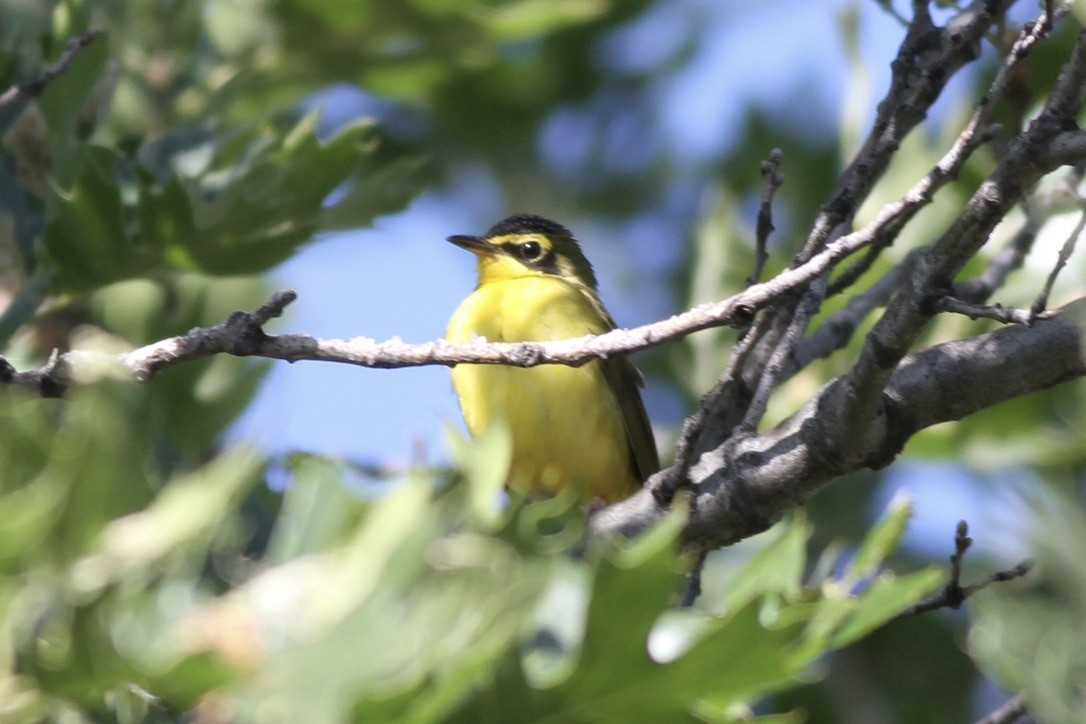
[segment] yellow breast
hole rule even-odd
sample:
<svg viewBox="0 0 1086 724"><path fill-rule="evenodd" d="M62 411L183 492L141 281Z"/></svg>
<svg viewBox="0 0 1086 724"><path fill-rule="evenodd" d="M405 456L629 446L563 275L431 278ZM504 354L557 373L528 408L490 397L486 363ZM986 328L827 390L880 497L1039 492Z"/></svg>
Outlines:
<svg viewBox="0 0 1086 724"><path fill-rule="evenodd" d="M575 368L562 365L546 365L525 369L494 365L457 365L451 374L465 420L473 435L479 435L492 424L507 424L512 437L513 457L508 484L527 493L542 489L553 493L572 485L581 489L586 498L619 499L641 484L634 472L620 409L597 361ZM604 332L609 327L583 291L560 278L539 276L500 280L484 284L463 302L450 321L446 337L453 342L469 342L475 336L506 342L566 339Z"/></svg>

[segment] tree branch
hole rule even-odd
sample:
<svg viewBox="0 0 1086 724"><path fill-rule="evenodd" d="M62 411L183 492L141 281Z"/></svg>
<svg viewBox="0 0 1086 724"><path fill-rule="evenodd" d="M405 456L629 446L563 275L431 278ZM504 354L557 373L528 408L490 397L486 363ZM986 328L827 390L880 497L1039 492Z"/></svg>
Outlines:
<svg viewBox="0 0 1086 724"><path fill-rule="evenodd" d="M747 286L757 283L760 279L768 256L766 249L769 235L775 230L772 221L772 204L776 192L785 179L779 170L784 156L780 149L774 148L771 152L769 158L759 166L763 181L763 190L761 203L757 219L755 251L755 259L752 271L747 280Z"/></svg>
<svg viewBox="0 0 1086 724"><path fill-rule="evenodd" d="M802 248L792 261L792 268L801 268L822 251L863 238L858 246L887 245L916 213L931 202L934 192L956 176L971 153L990 138L991 128L986 126L990 105L1003 91L1010 69L1019 64L1050 24L1039 22L1025 29L959 138L934 168L901 199L885 206L864 228L842 237L860 204L866 199L908 133L922 120L949 78L977 55L985 31L1003 15L1010 2L975 2L941 27L934 27L925 2L913 2L914 16L892 66L891 86L879 105L878 116L866 140L828 200L824 203ZM806 333L809 319L797 318L799 309L817 309L826 293L825 283L790 295L757 320L751 331L761 333L753 341L744 334L732 351L732 359L723 377L683 426L677 446L678 467L669 468L653 491L658 504L666 506L674 492L688 484L686 470L696 456L735 435L737 426L761 416L756 408L746 415L741 407L759 405L778 382L798 371L797 354L806 351L797 339ZM820 350L843 339L838 335L820 342ZM861 308L850 305L854 314ZM775 359L779 366L767 366Z"/></svg>
<svg viewBox="0 0 1086 724"><path fill-rule="evenodd" d="M794 375L816 359L825 357L847 345L865 318L876 308L885 305L897 290L902 280L909 272L919 255L919 250L914 250L865 291L852 297L844 308L831 315L809 336L796 345L791 365L786 372L786 378Z"/></svg>
<svg viewBox="0 0 1086 724"><path fill-rule="evenodd" d="M1039 319L1050 317L1051 315L1044 311L1036 312L1024 309L1003 307L999 304L988 306L969 303L955 297L945 296L935 302L935 307L940 311L961 314L974 320L981 319L989 319L1006 324L1030 324Z"/></svg>
<svg viewBox="0 0 1086 724"><path fill-rule="evenodd" d="M797 259L800 262L810 257L826 244L838 226L849 221L886 169L905 136L926 117L927 111L956 71L977 57L984 34L993 23L1006 12L1014 0L975 1L941 27L934 26L925 0L913 0L913 17L897 55L891 64L892 75L890 87L879 105L877 117L863 146L839 180L837 188L821 209Z"/></svg>
<svg viewBox="0 0 1086 724"><path fill-rule="evenodd" d="M913 434L932 425L961 418L1004 401L1086 375L1086 340L1085 336L1086 300L1064 307L1054 318L1026 326L1005 327L973 338L934 346L903 359L886 384L878 414L866 420L866 434L844 441L829 430L835 423L824 411L837 408L848 391L840 377L825 385L801 410L773 430L760 434L736 435L701 455L690 469L693 499L685 537L697 545L723 546L761 532L836 477L867 468L880 468L890 463ZM653 488L668 477L667 469L651 478L647 487L630 498L599 510L590 525L595 534L637 535L667 510L653 495Z"/></svg>
<svg viewBox="0 0 1086 724"><path fill-rule="evenodd" d="M838 447L869 432L868 421L879 415L883 391L898 363L916 341L935 312L930 302L951 286L951 282L968 260L976 254L1005 215L1042 176L1054 168L1039 164L1037 150L1046 148L1059 131L1074 121L1086 89L1086 33L1080 33L1070 60L1066 63L1044 110L1014 142L994 172L980 185L950 229L923 254L904 285L867 337L856 362L842 383L848 393L832 400L840 406L824 408L823 413L836 422L824 431L837 438L830 447Z"/></svg>
<svg viewBox="0 0 1086 724"><path fill-rule="evenodd" d="M1086 211L1080 215L1079 220L1061 248L1056 262L1037 298L1031 306L1030 312L1034 318L1041 314L1047 307L1049 297L1059 274L1066 265L1074 251L1080 235L1086 226Z"/></svg>
<svg viewBox="0 0 1086 724"><path fill-rule="evenodd" d="M66 71L77 54L103 33L98 29L93 29L71 38L59 59L38 76L28 82L14 85L0 95L0 110L17 102L28 100L40 94L46 86Z"/></svg>
<svg viewBox="0 0 1086 724"><path fill-rule="evenodd" d="M1062 132L1053 138L1042 152L1040 162L1046 165L1073 164L1086 161L1086 131L1079 129Z"/></svg>
<svg viewBox="0 0 1086 724"><path fill-rule="evenodd" d="M546 342L494 343L482 339L466 344L454 344L441 340L412 345L395 338L382 342L366 338L324 340L301 334L267 336L260 327L297 297L292 290L278 292L271 301L255 313L235 312L226 322L209 328L195 328L186 334L155 342L122 356L118 362L138 381L147 381L163 368L220 353L294 361L328 361L382 369L435 365L452 366L462 363L493 364L528 367L546 364L581 365L593 359L632 352L671 342L702 329L720 326L741 326L748 323L753 313L789 292L816 279L853 252L868 244L877 230L877 220L865 228L838 239L804 265L783 271L772 279L750 287L722 301L704 304L669 318L631 329L617 329L601 335ZM96 362L96 353L73 351L58 355L41 369L19 373L0 356L0 384L39 388L44 396L57 396L70 384L78 381L77 368Z"/></svg>
<svg viewBox="0 0 1086 724"><path fill-rule="evenodd" d="M754 431L765 414L770 395L785 374L794 354L795 348L812 318L817 314L823 296L820 289L817 293L805 295L797 307L796 311L777 343L765 364L759 381L745 415L737 430L742 431ZM824 287L824 280L815 283Z"/></svg>
<svg viewBox="0 0 1086 724"><path fill-rule="evenodd" d="M961 584L962 563L966 552L974 542L968 535L968 524L963 520L958 523L955 538L955 551L950 557L951 575L943 590L917 603L904 611L901 616L917 615L942 608L958 609L972 595L993 583L1013 580L1027 575L1032 568L1032 562L1025 561L1010 569L994 573L975 583L965 586Z"/></svg>
<svg viewBox="0 0 1086 724"><path fill-rule="evenodd" d="M36 388L43 397L61 397L70 385L87 378L86 371L99 368L104 363L114 363L131 375L134 380L146 382L162 369L182 363L222 353L238 356L270 356L284 360L288 357L264 353L265 349L272 351L276 346L269 341L276 339L264 334L262 328L270 319L281 316L284 308L297 298L292 289L275 293L271 300L251 313L235 312L223 323L207 328L196 328L183 335L161 340L115 358L96 352L75 350L60 354L54 351L45 365L35 370L18 372L4 357L0 356L0 384L26 388Z"/></svg>
<svg viewBox="0 0 1086 724"><path fill-rule="evenodd" d="M977 277L954 284L954 295L966 303L980 304L987 300L995 291L1003 286L1011 273L1021 267L1036 239L1040 223L1028 205L1026 221L1010 242L992 257L984 271Z"/></svg>
<svg viewBox="0 0 1086 724"><path fill-rule="evenodd" d="M1023 693L1019 693L1006 702L1003 706L991 712L975 722L975 724L1012 724L1020 719L1028 713L1025 697Z"/></svg>

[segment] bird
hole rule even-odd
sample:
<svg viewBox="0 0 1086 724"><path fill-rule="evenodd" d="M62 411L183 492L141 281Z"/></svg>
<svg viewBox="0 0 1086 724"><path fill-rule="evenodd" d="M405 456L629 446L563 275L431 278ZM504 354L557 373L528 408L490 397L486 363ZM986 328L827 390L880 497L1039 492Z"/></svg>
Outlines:
<svg viewBox="0 0 1086 724"><path fill-rule="evenodd" d="M506 487L529 496L557 494L572 487L585 502L613 502L632 495L660 467L651 426L640 392L643 377L625 355L614 355L575 367L551 363L528 368L460 363L452 369L453 386L469 433L477 438L495 424L506 425L512 441L512 456ZM453 313L445 337L452 343L468 343L480 337L492 342L548 341L602 334L617 327L599 298L594 270L571 232L560 224L537 215L517 214L498 222L483 235L453 235L447 241L476 254L478 285Z"/></svg>

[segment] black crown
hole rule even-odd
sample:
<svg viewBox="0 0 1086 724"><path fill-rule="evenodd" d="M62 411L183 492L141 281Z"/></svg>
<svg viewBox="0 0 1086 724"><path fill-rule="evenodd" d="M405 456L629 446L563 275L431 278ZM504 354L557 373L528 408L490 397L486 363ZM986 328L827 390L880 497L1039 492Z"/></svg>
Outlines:
<svg viewBox="0 0 1086 724"><path fill-rule="evenodd" d="M566 238L573 239L572 234L567 228L558 223L537 215L525 214L518 214L506 218L500 221L488 230L485 236L490 238L512 234L533 233L540 233L552 239Z"/></svg>

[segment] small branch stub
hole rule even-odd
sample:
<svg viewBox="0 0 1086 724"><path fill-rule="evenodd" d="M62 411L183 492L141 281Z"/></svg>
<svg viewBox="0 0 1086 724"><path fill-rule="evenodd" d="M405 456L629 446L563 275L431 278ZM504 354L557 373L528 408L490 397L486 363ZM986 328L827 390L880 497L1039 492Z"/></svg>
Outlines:
<svg viewBox="0 0 1086 724"><path fill-rule="evenodd" d="M915 615L942 608L959 609L966 600L978 591L994 583L1009 581L1026 576L1034 564L1030 561L1023 561L1013 568L993 573L977 582L963 586L961 582L962 566L965 554L974 541L968 535L968 524L963 520L958 523L955 539L955 551L950 558L951 569L950 578L942 591L923 600L903 612L902 616Z"/></svg>
<svg viewBox="0 0 1086 724"><path fill-rule="evenodd" d="M15 85L0 95L0 110L22 100L28 100L41 94L48 84L67 71L72 61L79 52L93 42L103 32L97 28L72 37L57 62L48 68L38 76L24 83Z"/></svg>
<svg viewBox="0 0 1086 724"><path fill-rule="evenodd" d="M767 245L769 236L775 229L772 222L772 205L775 194L784 181L784 176L779 172L783 159L783 152L778 148L773 148L767 160L761 163L760 170L763 181L763 190L761 203L757 219L755 246L755 257L753 269L747 280L747 287L758 282L761 278L765 264L768 258Z"/></svg>

